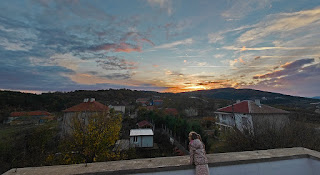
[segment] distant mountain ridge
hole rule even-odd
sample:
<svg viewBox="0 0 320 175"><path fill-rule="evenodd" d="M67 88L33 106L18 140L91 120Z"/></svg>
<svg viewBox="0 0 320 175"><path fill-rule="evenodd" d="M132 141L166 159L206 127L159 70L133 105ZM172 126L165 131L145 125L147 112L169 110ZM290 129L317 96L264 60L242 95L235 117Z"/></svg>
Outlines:
<svg viewBox="0 0 320 175"><path fill-rule="evenodd" d="M204 95L208 97L212 97L216 98L227 99L232 100L230 99L236 100L241 99L239 100L258 98L266 97L273 98L277 97L290 98L313 99L312 98L296 96L287 95L279 93L274 92L270 92L252 89L244 89L226 88L218 88L220 89L203 90L188 92L184 92L185 94ZM312 97L315 98L320 98L320 96L316 97Z"/></svg>
<svg viewBox="0 0 320 175"><path fill-rule="evenodd" d="M311 97L314 99L320 99L320 96L314 96L316 97Z"/></svg>
<svg viewBox="0 0 320 175"><path fill-rule="evenodd" d="M203 90L183 93L183 94L201 97L219 99L224 99L231 100L235 102L237 100L251 100L260 99L263 104L284 105L286 105L292 107L301 107L303 108L310 107L310 103L320 102L320 99L316 99L304 97L300 97L271 92L261 91L262 90L246 89L222 88L219 88L221 89Z"/></svg>
<svg viewBox="0 0 320 175"><path fill-rule="evenodd" d="M12 91L0 91L0 122L12 112L17 111L23 111L42 110L50 112L59 112L79 103L83 101L84 98L97 98L95 99L105 105L112 104L136 105L135 104L136 99L141 98L148 98L156 96L167 99L178 100L178 101L171 101L167 103L170 106L174 106L179 101L180 107L181 109L191 105L195 101L201 101L212 104L217 103L223 104L219 100L225 101L224 106L237 101L235 100L251 100L260 99L262 104L270 105L284 109L291 110L299 110L297 109L314 111L316 106L314 104L320 102L320 99L307 98L303 97L298 97L276 93L250 89L221 88L221 89L204 90L198 91L179 93L176 94L172 93L162 93L150 91L141 91L125 89L94 90L79 90L71 92L60 92L37 94L39 95Z"/></svg>

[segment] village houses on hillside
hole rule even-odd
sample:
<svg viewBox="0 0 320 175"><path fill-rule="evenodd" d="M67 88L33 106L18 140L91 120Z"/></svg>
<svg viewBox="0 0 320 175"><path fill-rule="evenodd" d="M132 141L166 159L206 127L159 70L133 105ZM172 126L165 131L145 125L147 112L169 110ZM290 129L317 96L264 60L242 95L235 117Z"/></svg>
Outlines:
<svg viewBox="0 0 320 175"><path fill-rule="evenodd" d="M246 129L252 132L256 132L260 129L267 125L275 127L275 129L279 128L285 124L289 122L289 112L281 109L279 109L266 105L260 103L260 100L250 101L252 100L245 100L243 101L237 101L237 103L218 109L215 113L218 119L217 125L224 128L231 128L235 127L241 131L245 131L243 130Z"/></svg>
<svg viewBox="0 0 320 175"><path fill-rule="evenodd" d="M15 125L30 124L41 124L54 119L54 116L50 113L46 111L30 111L26 112L22 111L23 112L12 112L8 118L6 122L7 123L11 125Z"/></svg>

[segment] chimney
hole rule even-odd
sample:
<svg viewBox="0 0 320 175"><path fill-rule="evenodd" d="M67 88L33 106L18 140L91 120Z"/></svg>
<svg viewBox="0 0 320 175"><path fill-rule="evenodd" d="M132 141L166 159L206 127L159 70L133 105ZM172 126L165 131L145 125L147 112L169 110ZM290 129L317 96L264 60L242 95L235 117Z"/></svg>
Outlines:
<svg viewBox="0 0 320 175"><path fill-rule="evenodd" d="M255 99L255 104L259 106L260 108L261 106L260 99Z"/></svg>
<svg viewBox="0 0 320 175"><path fill-rule="evenodd" d="M236 100L236 103L240 103L240 100Z"/></svg>
<svg viewBox="0 0 320 175"><path fill-rule="evenodd" d="M86 98L82 101L84 102L88 102L89 100L89 98Z"/></svg>
<svg viewBox="0 0 320 175"><path fill-rule="evenodd" d="M90 102L94 102L95 100L95 98L91 98L90 101Z"/></svg>

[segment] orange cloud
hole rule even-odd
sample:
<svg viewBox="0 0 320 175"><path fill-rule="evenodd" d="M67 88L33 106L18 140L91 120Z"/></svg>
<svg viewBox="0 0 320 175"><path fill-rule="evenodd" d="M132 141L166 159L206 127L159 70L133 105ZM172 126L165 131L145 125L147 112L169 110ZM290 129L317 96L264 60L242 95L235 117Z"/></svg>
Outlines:
<svg viewBox="0 0 320 175"><path fill-rule="evenodd" d="M116 52L125 52L129 53L134 51L139 52L143 51L142 50L141 46L134 46L130 44L124 43L120 43L120 45L113 50Z"/></svg>
<svg viewBox="0 0 320 175"><path fill-rule="evenodd" d="M287 62L279 67L284 68L291 64L293 62Z"/></svg>
<svg viewBox="0 0 320 175"><path fill-rule="evenodd" d="M239 62L243 63L244 65L245 61L241 58L239 58Z"/></svg>
<svg viewBox="0 0 320 175"><path fill-rule="evenodd" d="M235 88L241 88L241 86L238 82L231 80L220 80L218 81L202 81L204 82L195 81L198 83L186 83L174 85L169 86L166 90L162 91L165 92L170 92L174 93L187 92L201 90L206 90L220 88L232 87Z"/></svg>
<svg viewBox="0 0 320 175"><path fill-rule="evenodd" d="M245 46L244 45L240 51L246 51L247 50Z"/></svg>
<svg viewBox="0 0 320 175"><path fill-rule="evenodd" d="M108 43L97 46L93 48L91 48L91 50L98 51L104 50L108 51L121 52L127 52L127 53L135 51L137 52L141 52L142 51L142 47L140 46L138 46L122 42L120 44Z"/></svg>
<svg viewBox="0 0 320 175"><path fill-rule="evenodd" d="M149 43L153 46L155 46L155 45L151 40L144 38L143 38L140 40L148 43Z"/></svg>

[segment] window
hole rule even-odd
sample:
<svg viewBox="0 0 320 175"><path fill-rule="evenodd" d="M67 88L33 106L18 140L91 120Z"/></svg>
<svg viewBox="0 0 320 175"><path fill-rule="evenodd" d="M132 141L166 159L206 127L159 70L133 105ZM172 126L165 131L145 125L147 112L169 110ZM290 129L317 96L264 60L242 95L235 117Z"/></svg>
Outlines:
<svg viewBox="0 0 320 175"><path fill-rule="evenodd" d="M222 115L222 119L225 120L226 120L226 115Z"/></svg>
<svg viewBox="0 0 320 175"><path fill-rule="evenodd" d="M81 118L82 120L82 124L85 124L85 118Z"/></svg>
<svg viewBox="0 0 320 175"><path fill-rule="evenodd" d="M246 117L242 117L242 125L247 128L248 128L248 119Z"/></svg>
<svg viewBox="0 0 320 175"><path fill-rule="evenodd" d="M138 137L136 136L134 136L133 140L134 138L134 142L138 142Z"/></svg>

